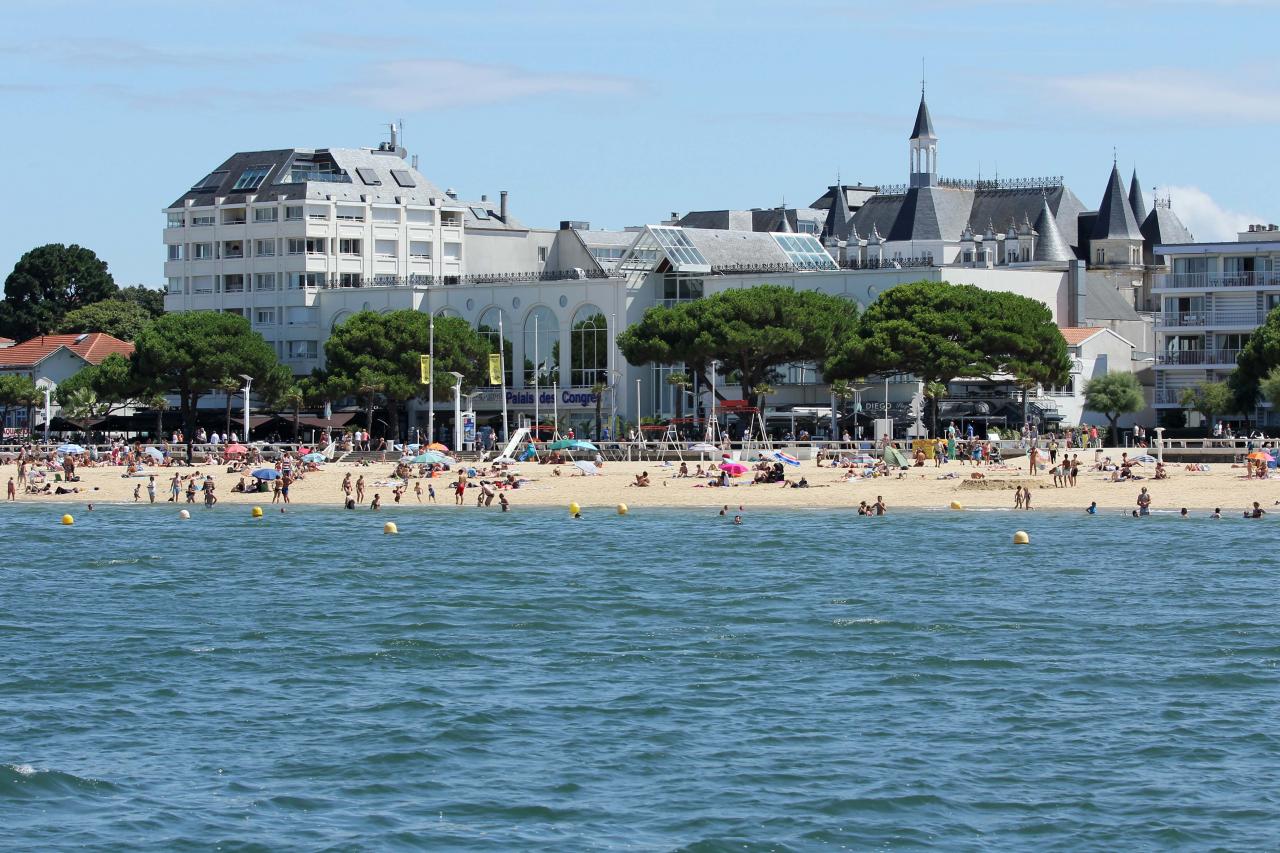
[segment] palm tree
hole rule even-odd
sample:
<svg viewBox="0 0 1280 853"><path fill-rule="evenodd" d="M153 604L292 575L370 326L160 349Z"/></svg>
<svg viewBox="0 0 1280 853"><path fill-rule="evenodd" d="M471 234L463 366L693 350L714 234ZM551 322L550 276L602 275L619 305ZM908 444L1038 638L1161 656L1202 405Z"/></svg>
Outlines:
<svg viewBox="0 0 1280 853"><path fill-rule="evenodd" d="M833 380L830 385L830 391L832 396L839 402L838 423L843 423L845 416L844 407L848 400L852 399L856 396L856 392L853 383L847 380ZM839 440L840 436L832 436L833 440ZM855 412L854 415L856 420L859 413Z"/></svg>
<svg viewBox="0 0 1280 853"><path fill-rule="evenodd" d="M291 408L293 412L293 440L297 444L299 436L299 428L300 410L307 398L306 390L300 382L295 382L282 390L276 400L277 404Z"/></svg>
<svg viewBox="0 0 1280 853"><path fill-rule="evenodd" d="M601 438L602 398L607 386L603 381L597 381L592 387L591 391L594 396L595 404L595 438L598 442Z"/></svg>
<svg viewBox="0 0 1280 853"><path fill-rule="evenodd" d="M225 426L224 437L230 435L231 417L231 413L233 402L233 395L242 388L242 382L237 378L227 377L220 380L216 385L217 389L226 394L225 421Z"/></svg>
<svg viewBox="0 0 1280 853"><path fill-rule="evenodd" d="M684 393L692 387L692 380L688 373L681 371L668 373L665 380L674 389L676 420L679 421L683 415L683 401Z"/></svg>
<svg viewBox="0 0 1280 853"><path fill-rule="evenodd" d="M161 393L157 393L149 397L146 401L147 406L155 410L157 419L155 439L158 441L163 441L163 413L170 408L167 396Z"/></svg>
<svg viewBox="0 0 1280 853"><path fill-rule="evenodd" d="M938 417L941 400L947 395L948 389L945 384L937 382L930 382L925 385L924 390L924 396L930 400L932 413L932 426L930 434L936 436L938 433Z"/></svg>

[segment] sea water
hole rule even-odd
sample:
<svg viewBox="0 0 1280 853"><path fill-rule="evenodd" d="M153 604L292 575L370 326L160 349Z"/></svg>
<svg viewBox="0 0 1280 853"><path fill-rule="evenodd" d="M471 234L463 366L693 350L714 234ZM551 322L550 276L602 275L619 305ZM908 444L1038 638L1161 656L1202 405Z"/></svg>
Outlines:
<svg viewBox="0 0 1280 853"><path fill-rule="evenodd" d="M0 847L178 850L309 849L802 851L835 849L1056 850L1274 849L1280 845L1280 577L1277 521L1025 512L904 512L873 520L839 512L746 511L741 527L707 509L616 513L589 508L579 521L560 510L391 507L380 513L299 507L254 521L245 507L200 508L184 523L173 506L72 506L75 526L60 526L61 505L4 507L0 602ZM1009 544L1016 528L1030 532L1031 546ZM386 519L400 524L399 536L381 535Z"/></svg>

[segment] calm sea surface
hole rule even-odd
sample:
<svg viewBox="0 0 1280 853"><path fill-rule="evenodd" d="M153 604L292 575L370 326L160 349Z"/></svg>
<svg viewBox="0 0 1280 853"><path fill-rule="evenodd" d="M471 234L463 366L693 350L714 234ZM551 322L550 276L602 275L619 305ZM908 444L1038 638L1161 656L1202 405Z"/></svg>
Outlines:
<svg viewBox="0 0 1280 853"><path fill-rule="evenodd" d="M1041 850L1277 849L1280 845L1280 522L994 512L896 514L877 521L829 513L748 512L741 528L705 511L589 512L578 522L561 511L340 511L302 508L254 522L243 508L198 509L188 523L165 507L77 506L75 527L58 526L59 507L0 507L0 848L321 849L765 851L850 849ZM1016 528L1032 533L1031 548L1008 545ZM386 519L401 523L401 536L380 535Z"/></svg>

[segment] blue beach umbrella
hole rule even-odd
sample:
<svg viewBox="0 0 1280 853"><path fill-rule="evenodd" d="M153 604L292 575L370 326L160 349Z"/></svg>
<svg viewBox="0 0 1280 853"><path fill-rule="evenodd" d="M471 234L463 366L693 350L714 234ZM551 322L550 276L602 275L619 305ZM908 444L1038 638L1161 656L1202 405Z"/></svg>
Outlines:
<svg viewBox="0 0 1280 853"><path fill-rule="evenodd" d="M314 452L305 455L301 458L303 462L314 463L318 463L326 461L324 453Z"/></svg>
<svg viewBox="0 0 1280 853"><path fill-rule="evenodd" d="M280 475L274 468L266 468L257 470L252 473L253 477L260 480L268 481L277 479Z"/></svg>
<svg viewBox="0 0 1280 853"><path fill-rule="evenodd" d="M800 462L797 458L781 451L775 451L768 455L774 460L788 465L799 466Z"/></svg>
<svg viewBox="0 0 1280 853"><path fill-rule="evenodd" d="M454 461L449 457L437 451L428 450L412 458L411 462L414 464L450 464Z"/></svg>
<svg viewBox="0 0 1280 853"><path fill-rule="evenodd" d="M71 454L81 454L85 452L85 449L81 446L76 444L69 443L58 446L57 453L62 455Z"/></svg>
<svg viewBox="0 0 1280 853"><path fill-rule="evenodd" d="M163 461L164 457L164 453L159 449L151 446L150 448L146 448L145 453L158 461Z"/></svg>
<svg viewBox="0 0 1280 853"><path fill-rule="evenodd" d="M594 444L588 441L575 439L565 439L553 442L548 445L548 449L552 451L564 450L575 451L595 452L597 448Z"/></svg>

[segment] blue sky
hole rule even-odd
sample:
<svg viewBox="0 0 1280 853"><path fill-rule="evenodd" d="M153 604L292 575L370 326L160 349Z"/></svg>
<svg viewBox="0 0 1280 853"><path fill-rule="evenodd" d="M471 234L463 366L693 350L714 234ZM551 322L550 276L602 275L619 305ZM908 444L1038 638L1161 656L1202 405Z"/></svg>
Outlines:
<svg viewBox="0 0 1280 853"><path fill-rule="evenodd" d="M846 182L899 183L907 178L907 137L918 99L923 56L944 177L1062 175L1087 205L1098 204L1115 149L1125 177L1136 164L1144 188L1160 187L1199 239L1226 237L1242 223L1280 220L1275 134L1280 127L1280 65L1274 57L1280 0L913 0L907 3L755 0L620 3L578 2L243 2L7 0L0 42L0 99L8 128L0 141L10 173L0 227L0 273L6 274L21 253L45 242L79 242L104 256L121 284L162 282L161 210L236 149L375 145L391 119L404 119L405 141L429 178L470 198L509 189L513 213L527 224L553 227L564 218L612 228L661 220L672 211L810 203L841 173Z"/></svg>

